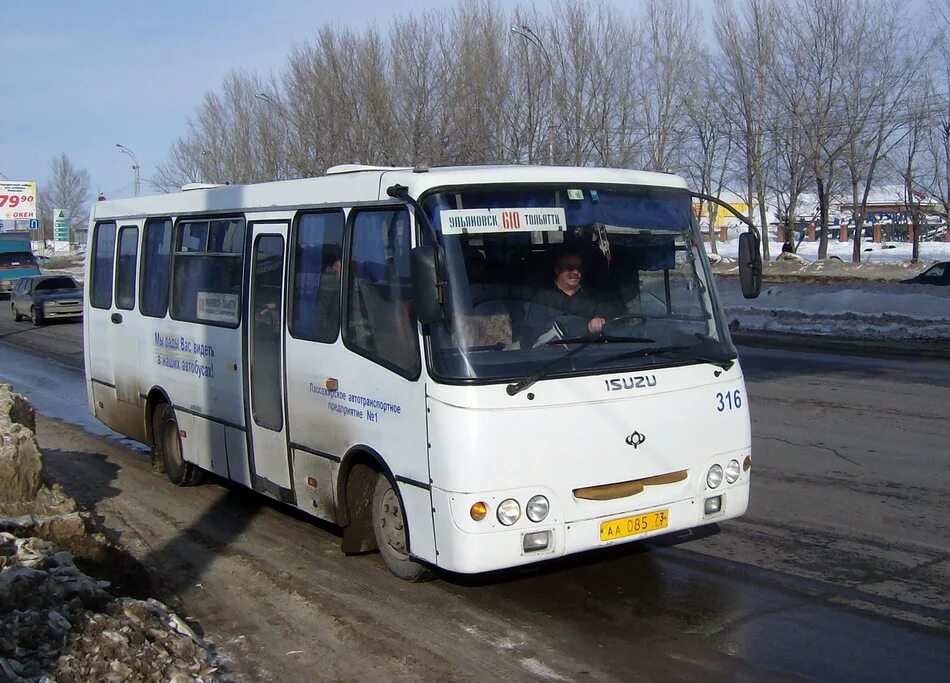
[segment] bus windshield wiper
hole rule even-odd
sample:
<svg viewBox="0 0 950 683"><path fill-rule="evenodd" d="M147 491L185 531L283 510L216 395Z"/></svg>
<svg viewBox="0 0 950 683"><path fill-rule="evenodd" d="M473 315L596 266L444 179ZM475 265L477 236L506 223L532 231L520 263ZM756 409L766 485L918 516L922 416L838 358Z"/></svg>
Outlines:
<svg viewBox="0 0 950 683"><path fill-rule="evenodd" d="M617 343L624 342L655 343L654 339L639 337L617 337L609 335L589 336L563 339L553 339L545 343L549 345L579 343L577 347L545 364L533 374L517 382L507 385L506 390L509 395L513 396L534 384L545 376L555 365L572 357L582 350L595 343Z"/></svg>
<svg viewBox="0 0 950 683"><path fill-rule="evenodd" d="M703 349L701 345L654 347L613 355L594 362L598 364L627 359L655 355L664 355L687 359L697 360L718 366L725 370L729 370L734 363L736 356L725 352L721 353Z"/></svg>

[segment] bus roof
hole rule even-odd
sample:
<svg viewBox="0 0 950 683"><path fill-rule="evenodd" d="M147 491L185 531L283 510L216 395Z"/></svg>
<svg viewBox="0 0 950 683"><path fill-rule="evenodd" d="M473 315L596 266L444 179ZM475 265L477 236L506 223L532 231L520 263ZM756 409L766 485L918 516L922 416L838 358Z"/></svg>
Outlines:
<svg viewBox="0 0 950 683"><path fill-rule="evenodd" d="M370 167L355 165L331 167L326 176L246 185L225 185L203 188L191 186L187 191L136 198L98 201L93 206L92 215L94 220L130 218L141 216L156 216L232 212L279 210L325 204L346 204L388 199L386 188L396 183L408 187L410 195L416 197L433 188L473 185L533 184L537 183L590 185L594 184L650 186L687 189L686 181L676 175L634 170L586 167L536 166L470 166L427 168L389 167Z"/></svg>

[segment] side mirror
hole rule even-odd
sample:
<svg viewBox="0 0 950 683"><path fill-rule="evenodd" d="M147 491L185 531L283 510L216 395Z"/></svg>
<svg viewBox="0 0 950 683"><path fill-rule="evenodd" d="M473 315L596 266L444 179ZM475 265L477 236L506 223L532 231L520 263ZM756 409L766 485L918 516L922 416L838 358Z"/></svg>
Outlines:
<svg viewBox="0 0 950 683"><path fill-rule="evenodd" d="M442 288L445 284L441 276L443 257L441 248L437 246L420 246L412 249L410 255L410 267L416 317L423 325L443 321L445 317Z"/></svg>
<svg viewBox="0 0 950 683"><path fill-rule="evenodd" d="M758 297L761 291L762 275L762 264L758 238L753 232L745 232L739 235L738 254L740 283L743 295L747 299L752 299Z"/></svg>

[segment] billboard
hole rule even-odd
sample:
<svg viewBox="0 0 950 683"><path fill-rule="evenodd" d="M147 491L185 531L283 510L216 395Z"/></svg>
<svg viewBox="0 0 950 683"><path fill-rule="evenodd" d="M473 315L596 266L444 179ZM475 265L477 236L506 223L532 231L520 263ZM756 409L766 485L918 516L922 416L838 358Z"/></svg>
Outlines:
<svg viewBox="0 0 950 683"><path fill-rule="evenodd" d="M36 210L37 186L36 181L0 181L0 221L29 220L38 218Z"/></svg>

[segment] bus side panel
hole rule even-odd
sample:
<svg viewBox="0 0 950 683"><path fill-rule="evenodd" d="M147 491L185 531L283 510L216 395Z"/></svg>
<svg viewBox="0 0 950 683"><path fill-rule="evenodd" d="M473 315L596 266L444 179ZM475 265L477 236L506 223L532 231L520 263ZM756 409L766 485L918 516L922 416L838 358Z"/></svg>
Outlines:
<svg viewBox="0 0 950 683"><path fill-rule="evenodd" d="M152 387L160 387L168 397L173 406L186 409L175 411L180 427L189 435L182 439L183 459L222 476L238 473L237 481L248 485L249 479L243 474L248 470L246 445L238 446L236 442L245 440L244 423L243 388L241 373L241 327L234 329L142 316L136 336L140 350L139 382L143 392ZM243 463L232 462L238 457L243 458ZM238 434L229 438L228 431Z"/></svg>
<svg viewBox="0 0 950 683"><path fill-rule="evenodd" d="M251 480L247 447L247 439L245 431L225 426L225 442L227 454L228 470L228 475L230 479L247 487L251 487Z"/></svg>
<svg viewBox="0 0 950 683"><path fill-rule="evenodd" d="M322 519L333 522L337 521L335 494L339 465L332 460L293 449L293 460L294 489L297 493L297 504L299 508Z"/></svg>
<svg viewBox="0 0 950 683"><path fill-rule="evenodd" d="M398 487L404 510L410 530L410 552L412 556L435 564L437 560L435 533L432 522L433 514L432 510L433 504L430 491L415 485L399 482Z"/></svg>
<svg viewBox="0 0 950 683"><path fill-rule="evenodd" d="M203 469L224 477L228 477L228 463L225 444L225 427L218 423L180 411L176 411L176 418L178 422L184 459L197 465Z"/></svg>
<svg viewBox="0 0 950 683"><path fill-rule="evenodd" d="M115 431L134 440L143 442L147 440L143 413L141 408L117 400L115 389L98 382L90 382L93 412L96 418Z"/></svg>

